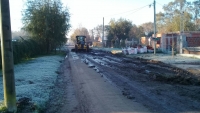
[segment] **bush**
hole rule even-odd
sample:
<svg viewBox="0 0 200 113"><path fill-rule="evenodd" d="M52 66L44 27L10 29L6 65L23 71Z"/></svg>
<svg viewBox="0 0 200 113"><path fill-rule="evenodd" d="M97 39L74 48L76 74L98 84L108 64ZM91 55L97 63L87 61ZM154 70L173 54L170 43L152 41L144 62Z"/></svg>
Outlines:
<svg viewBox="0 0 200 113"><path fill-rule="evenodd" d="M41 54L40 48L38 44L33 40L29 39L28 40L20 39L22 40L13 41L13 54L14 62L15 64L20 62L21 61L25 59L30 59L28 58L34 57Z"/></svg>
<svg viewBox="0 0 200 113"><path fill-rule="evenodd" d="M35 41L31 39L23 40L25 39L19 39L21 40L14 41L12 42L13 48L13 56L14 64L16 64L24 60L30 59L30 58L38 56L43 54L44 53L41 49L41 45L40 45ZM0 63L2 64L1 48L0 46L0 59L1 57ZM2 65L0 65L0 70L2 67Z"/></svg>

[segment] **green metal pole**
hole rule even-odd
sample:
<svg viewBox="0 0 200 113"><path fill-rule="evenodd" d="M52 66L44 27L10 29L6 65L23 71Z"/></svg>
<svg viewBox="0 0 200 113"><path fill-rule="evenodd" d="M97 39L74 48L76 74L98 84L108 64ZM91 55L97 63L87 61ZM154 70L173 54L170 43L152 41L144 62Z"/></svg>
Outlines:
<svg viewBox="0 0 200 113"><path fill-rule="evenodd" d="M2 67L3 79L4 97L4 103L8 110L8 112L15 112L17 111L16 102L15 82L14 73L13 56L12 40L11 35L11 28L10 17L9 0L1 0L0 7L0 25L1 43L2 61Z"/></svg>

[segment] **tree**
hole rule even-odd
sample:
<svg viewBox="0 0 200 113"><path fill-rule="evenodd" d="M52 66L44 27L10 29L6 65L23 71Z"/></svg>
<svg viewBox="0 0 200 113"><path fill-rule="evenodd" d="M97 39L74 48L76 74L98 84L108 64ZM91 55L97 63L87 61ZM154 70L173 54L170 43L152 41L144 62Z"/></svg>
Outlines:
<svg viewBox="0 0 200 113"><path fill-rule="evenodd" d="M165 33L166 32L165 25L165 14L161 12L160 11L157 15L156 13L156 20L157 24L156 22L157 26L157 29L159 33Z"/></svg>
<svg viewBox="0 0 200 113"><path fill-rule="evenodd" d="M120 39L124 40L128 38L128 36L129 32L132 27L132 22L122 18L120 18L116 23L116 28L115 28L116 30L116 34L119 39L120 41Z"/></svg>
<svg viewBox="0 0 200 113"><path fill-rule="evenodd" d="M94 31L95 30L91 29L89 31L90 38L92 42L95 40L94 35Z"/></svg>
<svg viewBox="0 0 200 113"><path fill-rule="evenodd" d="M13 50L12 45L11 30L10 15L9 4L9 0L1 0L0 5L0 11L1 15L0 19L1 23L0 27L1 31L1 43L2 61L2 68L3 78L4 96L4 103L8 110L8 112L15 112L17 111L16 102L15 82L14 75L13 57Z"/></svg>
<svg viewBox="0 0 200 113"><path fill-rule="evenodd" d="M99 25L97 26L93 29L93 33L94 35L95 41L98 41L99 38L102 37L103 33L102 35L103 31L103 25ZM108 33L109 27L110 26L106 25L104 27L104 35Z"/></svg>
<svg viewBox="0 0 200 113"><path fill-rule="evenodd" d="M143 36L145 36L144 29L142 26L136 27L138 26L133 26L130 31L129 34L130 37L135 40L135 39L139 41L139 38Z"/></svg>
<svg viewBox="0 0 200 113"><path fill-rule="evenodd" d="M150 22L146 22L148 23L144 23L141 25L139 26L142 26L144 31L142 32L146 33L144 32L150 33L154 31L154 23Z"/></svg>
<svg viewBox="0 0 200 113"><path fill-rule="evenodd" d="M37 41L40 45L42 50L47 53L49 53L49 51L55 49L59 46L66 42L66 34L68 33L70 26L69 22L70 18L69 12L66 6L65 10L62 6L62 3L58 0L48 0L48 2L42 1L36 1L28 0L26 6L27 4L27 8L23 13L23 21L24 25L23 29L29 33L33 39Z"/></svg>
<svg viewBox="0 0 200 113"><path fill-rule="evenodd" d="M103 30L103 25L99 25L93 29L95 41L99 41L97 40L102 36Z"/></svg>
<svg viewBox="0 0 200 113"><path fill-rule="evenodd" d="M200 17L199 19L200 15L200 0L196 0L192 2L191 5L191 10L190 10L194 16L195 30L199 31L200 29Z"/></svg>
<svg viewBox="0 0 200 113"><path fill-rule="evenodd" d="M133 25L132 26L132 22L122 18L120 18L120 19L116 21L113 19L110 20L108 33L108 37L107 44L115 43L117 39L118 43L120 40L124 40L129 38L129 32L131 29Z"/></svg>
<svg viewBox="0 0 200 113"><path fill-rule="evenodd" d="M145 36L145 32L143 31L145 31L143 27L141 25L137 27L135 24L131 29L129 33L129 37L135 41L138 41L139 43L140 38L144 36ZM152 32L150 32L149 34L150 36Z"/></svg>
<svg viewBox="0 0 200 113"><path fill-rule="evenodd" d="M136 40L134 41L138 41L139 36L138 38L138 32L140 32L140 31L136 25L133 25L133 26L130 31L129 34L129 36L130 38ZM143 33L143 30L142 31Z"/></svg>
<svg viewBox="0 0 200 113"><path fill-rule="evenodd" d="M191 5L190 4L190 3L185 0L175 0L174 2L170 2L166 5L163 6L164 12L165 13L161 13L161 12L157 14L157 21L158 31L161 32L170 32L186 30L184 31L190 31L194 30L194 24L192 20L193 20L193 16L192 15L189 11Z"/></svg>

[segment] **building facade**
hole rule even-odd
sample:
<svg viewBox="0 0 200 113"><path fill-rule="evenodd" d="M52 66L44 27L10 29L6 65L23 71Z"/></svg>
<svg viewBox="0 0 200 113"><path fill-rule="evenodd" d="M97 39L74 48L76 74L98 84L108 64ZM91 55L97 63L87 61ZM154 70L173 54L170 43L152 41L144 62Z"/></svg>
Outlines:
<svg viewBox="0 0 200 113"><path fill-rule="evenodd" d="M167 53L171 53L172 49L176 51L176 53L183 54L200 54L200 31L189 31L185 32L181 32L183 33L178 32L174 32L159 34L157 34L156 48L161 50L162 52ZM142 37L141 40L142 44L145 45L149 45L153 47L154 43L155 42L151 39L153 38Z"/></svg>

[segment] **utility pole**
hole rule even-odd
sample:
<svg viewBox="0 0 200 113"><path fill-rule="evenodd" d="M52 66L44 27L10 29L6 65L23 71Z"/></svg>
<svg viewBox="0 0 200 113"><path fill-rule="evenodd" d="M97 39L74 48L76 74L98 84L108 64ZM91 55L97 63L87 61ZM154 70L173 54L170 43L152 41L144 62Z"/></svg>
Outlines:
<svg viewBox="0 0 200 113"><path fill-rule="evenodd" d="M103 30L102 43L103 48L104 46L104 16L103 18Z"/></svg>
<svg viewBox="0 0 200 113"><path fill-rule="evenodd" d="M12 39L11 36L11 30L10 15L9 0L1 0L0 3L0 22L1 22L0 26L1 42L2 60L2 67L3 79L4 97L4 103L9 112L15 112L17 111L16 102L15 82L14 74L13 57Z"/></svg>
<svg viewBox="0 0 200 113"><path fill-rule="evenodd" d="M156 39L156 6L155 8L156 4L156 1L154 0L154 39ZM156 41L158 40L154 40L154 54L156 54Z"/></svg>
<svg viewBox="0 0 200 113"><path fill-rule="evenodd" d="M179 45L180 43L179 47L180 45L180 54L182 54L183 42L183 35L185 35L181 33L184 33L184 28L183 21L182 17L183 19L183 12L184 14L183 9L183 5L181 5L180 8L180 37L179 41L180 39Z"/></svg>

